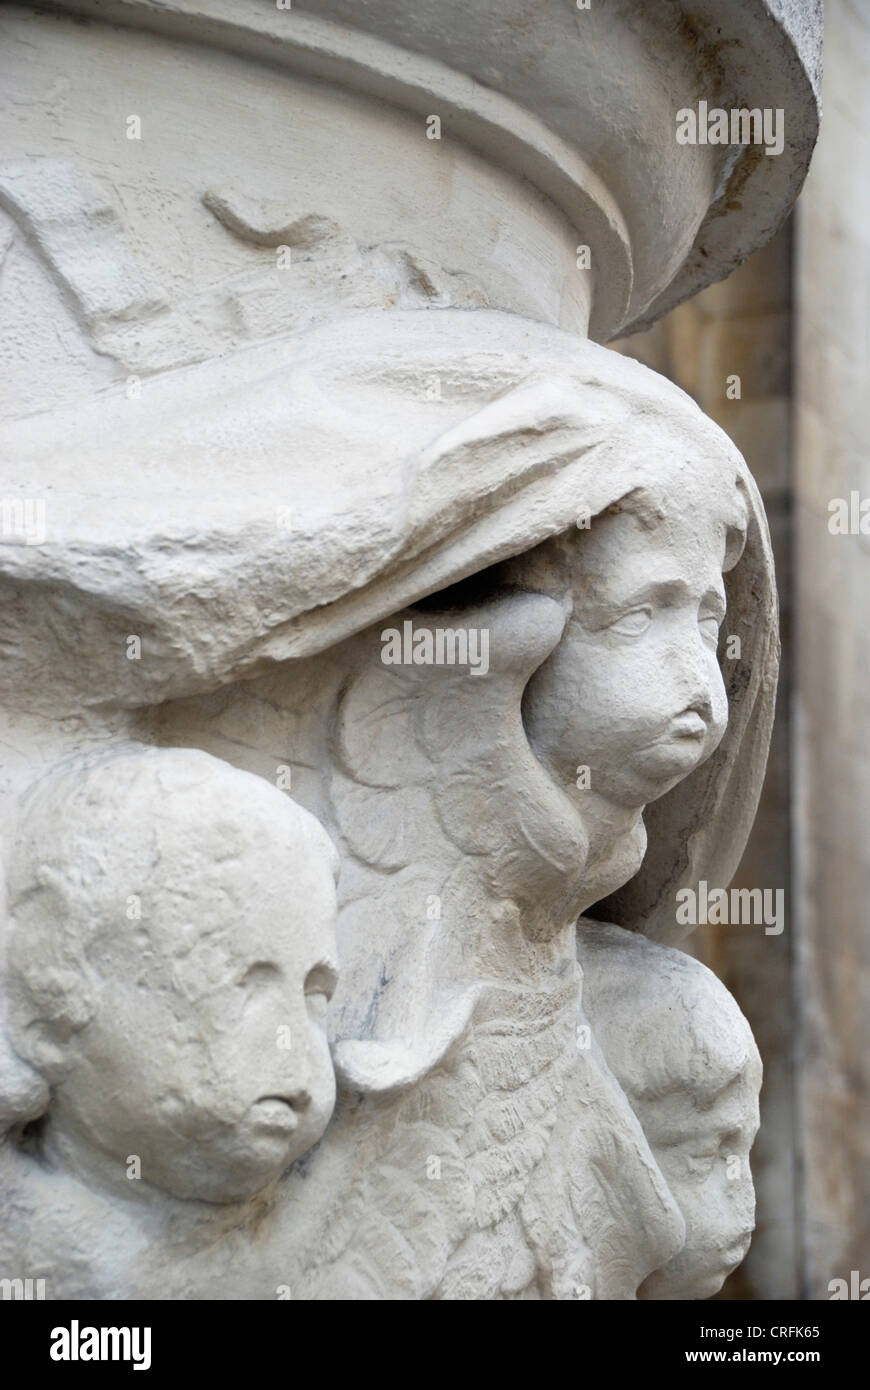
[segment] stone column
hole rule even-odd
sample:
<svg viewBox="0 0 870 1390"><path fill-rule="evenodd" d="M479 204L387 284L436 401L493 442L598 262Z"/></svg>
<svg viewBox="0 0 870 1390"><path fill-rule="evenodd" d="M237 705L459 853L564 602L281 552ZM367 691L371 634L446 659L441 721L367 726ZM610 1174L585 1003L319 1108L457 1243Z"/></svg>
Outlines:
<svg viewBox="0 0 870 1390"><path fill-rule="evenodd" d="M772 555L762 500L746 463L717 425L661 376L604 349L720 278L776 232L798 193L817 132L818 18L796 3L555 5L534 14L521 4L271 6L255 0L65 0L3 11L10 137L0 169L5 357L0 585L5 606L0 823L6 878L0 1077L5 1265L23 1261L30 1210L47 1212L27 1256L56 1297L603 1299L710 1297L747 1252L754 1212L748 1154L757 1126L759 1056L746 1020L714 975L681 950L708 886L725 899L758 803L771 727L778 653Z"/></svg>

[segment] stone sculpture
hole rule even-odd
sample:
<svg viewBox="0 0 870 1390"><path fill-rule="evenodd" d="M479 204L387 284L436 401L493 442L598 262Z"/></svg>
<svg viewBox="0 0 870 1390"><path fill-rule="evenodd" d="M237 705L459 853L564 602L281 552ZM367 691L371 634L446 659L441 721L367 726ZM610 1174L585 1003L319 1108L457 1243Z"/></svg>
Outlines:
<svg viewBox="0 0 870 1390"><path fill-rule="evenodd" d="M663 121L693 88L691 55L724 46L705 17L689 32L637 5L590 18L553 11L533 38L551 78L538 110L516 61L514 0L496 15L484 74L476 17L456 11L456 43L381 4L349 17L338 0L311 13L213 0L95 2L9 11L22 91L55 93L20 103L0 177L8 342L15 360L0 436L3 757L0 820L8 899L0 931L2 1269L28 1260L54 1298L608 1299L709 1297L741 1254L752 1222L749 1158L760 1066L744 1021L723 988L681 951L675 894L703 878L727 885L742 852L762 780L777 672L776 604L766 523L756 487L737 450L682 392L601 344L727 270L787 212L812 148L811 36L757 2L752 23L771 26L781 100L806 123L773 162L664 143L654 177L622 88L604 117L589 53L636 61L649 110ZM124 134L96 128L71 152L58 110L90 129L87 92L70 93L64 73L95 55ZM759 79L750 42L715 77L723 103ZM184 89L192 125L167 140L165 92ZM589 119L587 152L562 125L562 87ZM267 141L290 92L295 125L279 156ZM699 1183L680 1164L697 1143L712 1157ZM657 62L648 62L636 28L656 36ZM742 180L742 217L722 192ZM420 211L435 188L445 220Z"/></svg>
<svg viewBox="0 0 870 1390"><path fill-rule="evenodd" d="M246 1203L264 1190L320 1139L333 1110L335 1083L326 1035L326 1011L335 983L335 851L316 820L268 784L196 751L147 749L120 750L50 769L29 796L10 857L7 953L9 1076L3 1111L14 1141L6 1148L23 1210L6 1231L5 1264L20 1261L33 1238L31 1202L38 1198L40 1220L63 1250L66 1234L58 1217L79 1188L128 1213L131 1230L153 1218L150 1208L171 1198L207 1203ZM15 1056L27 1065L31 1075L15 1076Z"/></svg>
<svg viewBox="0 0 870 1390"><path fill-rule="evenodd" d="M667 1265L650 1275L637 1292L640 1298L700 1298L716 1293L726 1275L744 1258L753 1227L754 1199L748 1156L757 1130L761 1064L751 1031L732 997L710 971L687 955L611 925L589 922L578 934L578 956L584 967L583 1005L612 1068L634 1109L688 1226L685 1245Z"/></svg>

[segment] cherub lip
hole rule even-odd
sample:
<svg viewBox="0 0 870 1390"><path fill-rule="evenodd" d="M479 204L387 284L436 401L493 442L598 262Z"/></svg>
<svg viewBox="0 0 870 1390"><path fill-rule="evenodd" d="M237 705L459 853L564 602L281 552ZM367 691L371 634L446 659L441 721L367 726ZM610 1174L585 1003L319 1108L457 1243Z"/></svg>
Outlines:
<svg viewBox="0 0 870 1390"><path fill-rule="evenodd" d="M706 721L697 712L689 710L675 716L647 747L645 751L656 752L694 751L693 746L703 744L709 730Z"/></svg>
<svg viewBox="0 0 870 1390"><path fill-rule="evenodd" d="M277 1095L268 1095L257 1100L252 1109L257 1126L286 1133L292 1132L297 1126L298 1118L292 1104L287 1098Z"/></svg>
<svg viewBox="0 0 870 1390"><path fill-rule="evenodd" d="M724 1259L730 1265L735 1265L740 1263L745 1257L750 1245L752 1232L743 1235L736 1241L731 1244L724 1252Z"/></svg>
<svg viewBox="0 0 870 1390"><path fill-rule="evenodd" d="M700 714L693 710L687 710L677 716L669 723L665 738L687 738L698 739L704 737L707 732L707 724Z"/></svg>

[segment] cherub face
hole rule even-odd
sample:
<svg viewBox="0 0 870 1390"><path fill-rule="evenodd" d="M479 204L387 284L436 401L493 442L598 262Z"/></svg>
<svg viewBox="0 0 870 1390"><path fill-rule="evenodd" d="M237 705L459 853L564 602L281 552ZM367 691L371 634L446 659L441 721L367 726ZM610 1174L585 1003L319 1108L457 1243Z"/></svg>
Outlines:
<svg viewBox="0 0 870 1390"><path fill-rule="evenodd" d="M524 719L535 751L573 795L578 767L588 767L591 789L620 804L639 807L664 794L708 757L720 742L727 723L727 700L717 656L719 628L726 610L722 571L726 548L725 508L712 507L686 506L649 524L625 509L598 517L588 531L578 531L572 593L573 609L560 645L529 683L524 702Z"/></svg>
<svg viewBox="0 0 870 1390"><path fill-rule="evenodd" d="M720 1091L706 1111L687 1106L685 1095L674 1093L654 1101L632 1102L651 1148L687 1225L686 1246L663 1268L648 1276L637 1295L645 1299L703 1299L711 1297L747 1254L754 1222L754 1192L749 1166L749 1154L758 1126L759 1063L754 1058L743 1072Z"/></svg>
<svg viewBox="0 0 870 1390"><path fill-rule="evenodd" d="M68 1140L116 1159L123 1174L131 1156L140 1157L142 1179L179 1197L221 1202L251 1197L321 1138L334 1105L335 1085L326 1032L326 1007L335 983L335 885L326 855L297 845L295 822L282 828L280 813L240 858L231 854L202 869L184 853L160 867L160 889L143 909L141 930L124 930L103 938L92 964L101 977L98 1006L92 1020L69 1041L71 1058L57 1091L51 1118Z"/></svg>

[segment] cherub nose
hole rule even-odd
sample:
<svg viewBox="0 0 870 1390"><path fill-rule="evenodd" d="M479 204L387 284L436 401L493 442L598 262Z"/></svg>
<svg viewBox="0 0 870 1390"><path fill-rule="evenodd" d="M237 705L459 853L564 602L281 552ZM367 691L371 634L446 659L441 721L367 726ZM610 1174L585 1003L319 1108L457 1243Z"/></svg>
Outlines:
<svg viewBox="0 0 870 1390"><path fill-rule="evenodd" d="M701 717L705 723L709 723L712 718L712 703L708 690L697 691L685 708L683 713L694 713Z"/></svg>
<svg viewBox="0 0 870 1390"><path fill-rule="evenodd" d="M672 646L668 654L668 663L672 662L676 687L682 697L683 702L681 712L695 712L707 722L712 718L713 708L708 669L701 643L703 639L698 636L697 641L683 640L677 645Z"/></svg>
<svg viewBox="0 0 870 1390"><path fill-rule="evenodd" d="M305 1087L299 1087L287 1093L287 1100L294 1110L302 1114L311 1104L311 1095L309 1090Z"/></svg>
<svg viewBox="0 0 870 1390"><path fill-rule="evenodd" d="M283 1068L283 1092L288 1102L297 1113L302 1113L312 1104L312 1065L307 1046L298 1046L285 1060Z"/></svg>

